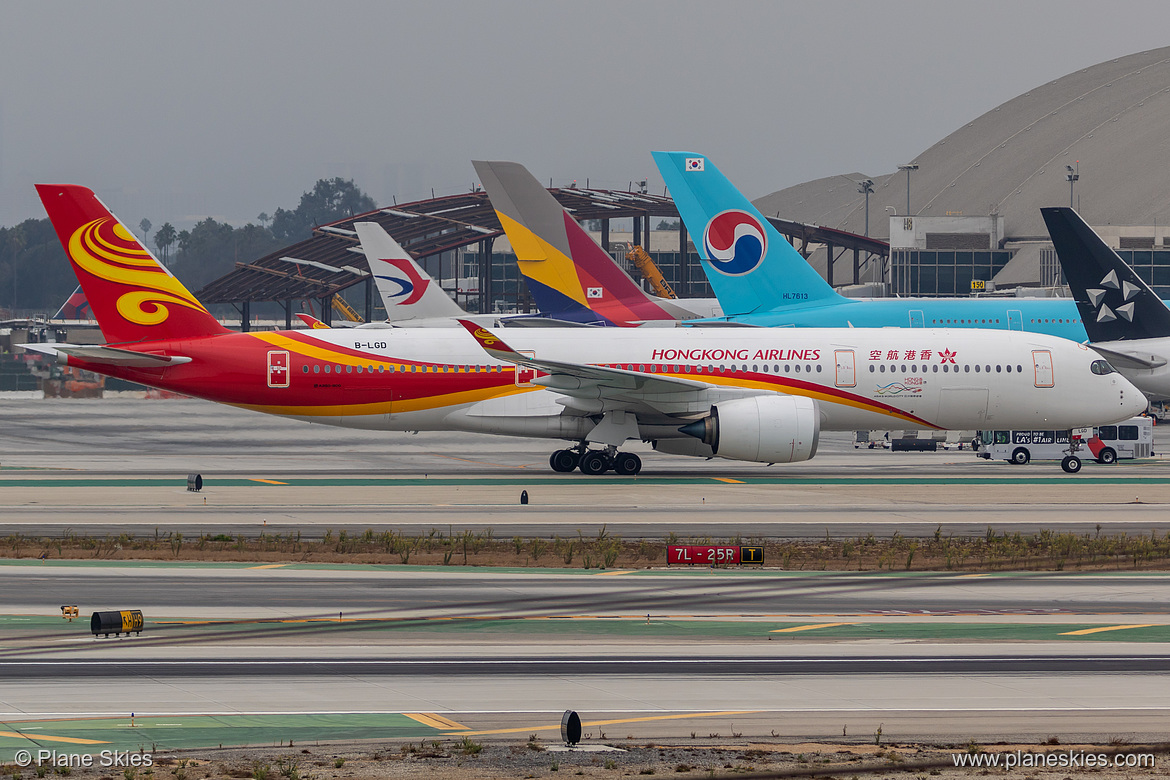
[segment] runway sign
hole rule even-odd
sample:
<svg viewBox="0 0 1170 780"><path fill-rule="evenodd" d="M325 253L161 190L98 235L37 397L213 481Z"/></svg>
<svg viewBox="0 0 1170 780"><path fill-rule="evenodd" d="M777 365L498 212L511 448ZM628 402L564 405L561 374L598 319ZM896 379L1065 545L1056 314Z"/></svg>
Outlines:
<svg viewBox="0 0 1170 780"><path fill-rule="evenodd" d="M668 550L668 565L680 564L687 565L723 565L764 564L764 548L760 546L698 545L669 545Z"/></svg>

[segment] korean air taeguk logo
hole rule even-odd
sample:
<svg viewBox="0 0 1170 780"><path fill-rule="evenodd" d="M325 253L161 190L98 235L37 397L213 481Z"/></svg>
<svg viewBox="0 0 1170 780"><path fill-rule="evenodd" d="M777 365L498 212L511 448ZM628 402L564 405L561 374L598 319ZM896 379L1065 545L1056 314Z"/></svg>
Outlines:
<svg viewBox="0 0 1170 780"><path fill-rule="evenodd" d="M736 276L750 273L761 263L767 252L766 234L758 219L749 213L739 210L729 210L719 213L709 221L704 231L703 240L710 265L722 274Z"/></svg>

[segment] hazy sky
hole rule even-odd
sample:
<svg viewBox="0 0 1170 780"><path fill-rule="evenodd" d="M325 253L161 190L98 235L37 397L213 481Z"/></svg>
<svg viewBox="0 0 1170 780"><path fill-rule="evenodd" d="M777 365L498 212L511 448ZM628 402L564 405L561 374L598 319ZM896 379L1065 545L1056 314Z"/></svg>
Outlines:
<svg viewBox="0 0 1170 780"><path fill-rule="evenodd" d="M750 198L820 176L857 171L872 175L891 171L967 121L1032 87L1098 62L1167 44L1170 8L1163 0L954 2L932 0L749 2L699 0L586 2L456 0L415 2L201 0L197 2L7 0L0 9L0 226L44 215L32 186L36 181L90 185L126 221L172 222L182 228L207 215L239 225L279 206L293 207L319 177L351 177L381 205L469 189L475 179L471 158L521 161L540 179L618 188L642 177L663 188L649 151L682 148L707 153Z"/></svg>

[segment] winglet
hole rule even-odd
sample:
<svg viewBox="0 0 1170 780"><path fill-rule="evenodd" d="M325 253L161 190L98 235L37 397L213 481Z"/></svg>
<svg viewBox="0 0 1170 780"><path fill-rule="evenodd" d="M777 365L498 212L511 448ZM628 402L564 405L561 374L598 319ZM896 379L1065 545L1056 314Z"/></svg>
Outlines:
<svg viewBox="0 0 1170 780"><path fill-rule="evenodd" d="M499 337L485 328L467 320L458 319L459 324L463 326L489 355L505 361L517 363L529 360L527 356L517 352L510 347Z"/></svg>

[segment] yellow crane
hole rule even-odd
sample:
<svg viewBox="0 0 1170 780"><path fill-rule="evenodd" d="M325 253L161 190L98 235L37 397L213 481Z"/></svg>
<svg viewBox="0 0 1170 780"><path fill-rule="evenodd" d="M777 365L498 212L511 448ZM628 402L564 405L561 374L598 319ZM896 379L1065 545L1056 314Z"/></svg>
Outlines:
<svg viewBox="0 0 1170 780"><path fill-rule="evenodd" d="M639 245L628 245L627 258L631 259L642 275L650 284L656 294L662 298L677 299L677 295L665 279L647 251Z"/></svg>

